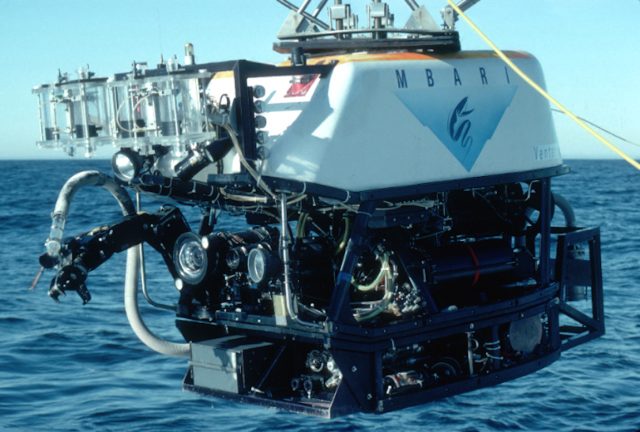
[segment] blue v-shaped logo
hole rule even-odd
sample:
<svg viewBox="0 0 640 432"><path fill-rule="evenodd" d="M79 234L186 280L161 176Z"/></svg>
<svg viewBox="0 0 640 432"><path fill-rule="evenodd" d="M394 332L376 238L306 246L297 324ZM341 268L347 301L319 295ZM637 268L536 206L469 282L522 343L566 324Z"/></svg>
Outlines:
<svg viewBox="0 0 640 432"><path fill-rule="evenodd" d="M459 161L467 171L471 170L488 140L492 138L506 110L510 105L516 90L515 86L505 86L486 88L452 88L413 90L401 90L396 93L398 98L419 121L423 126L428 127Z"/></svg>

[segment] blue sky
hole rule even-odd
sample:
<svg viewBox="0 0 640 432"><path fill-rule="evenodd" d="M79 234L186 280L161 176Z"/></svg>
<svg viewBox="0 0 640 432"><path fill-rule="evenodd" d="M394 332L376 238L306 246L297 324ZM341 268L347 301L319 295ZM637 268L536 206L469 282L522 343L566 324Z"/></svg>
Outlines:
<svg viewBox="0 0 640 432"><path fill-rule="evenodd" d="M111 0L107 2L84 0L0 0L0 96L3 100L0 104L0 158L57 158L65 156L58 151L36 149L35 142L38 136L37 100L30 92L34 85L54 81L58 70L72 72L87 63L100 77L129 70L133 60L156 64L161 54L167 58L175 53L182 58L184 42L195 44L197 62L206 62L241 58L275 63L284 57L272 51L271 45L287 11L274 0L185 0L180 2L163 0ZM469 10L469 15L501 48L525 50L535 54L542 63L549 92L578 114L636 142L640 142L640 54L640 0L484 0ZM558 135L564 157L616 157L563 116L555 116ZM459 22L463 49L485 49L483 44L463 22ZM388 0L399 24L405 21L408 9L403 0ZM437 17L446 0L429 0L423 2ZM619 142L621 147L636 158L640 158L640 148ZM365 0L351 2L355 11L364 17Z"/></svg>

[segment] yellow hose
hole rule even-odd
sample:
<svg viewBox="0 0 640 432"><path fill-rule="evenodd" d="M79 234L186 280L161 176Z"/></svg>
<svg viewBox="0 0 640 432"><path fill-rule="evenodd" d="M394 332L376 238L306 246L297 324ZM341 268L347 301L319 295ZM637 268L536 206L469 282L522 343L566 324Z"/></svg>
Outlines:
<svg viewBox="0 0 640 432"><path fill-rule="evenodd" d="M497 55L501 59L518 75L535 90L586 131L607 147L626 161L636 169L640 171L640 164L635 160L594 130L566 107L550 95L529 77L504 54L452 0L448 0L449 5L454 9L456 13L466 21L469 25L480 37Z"/></svg>

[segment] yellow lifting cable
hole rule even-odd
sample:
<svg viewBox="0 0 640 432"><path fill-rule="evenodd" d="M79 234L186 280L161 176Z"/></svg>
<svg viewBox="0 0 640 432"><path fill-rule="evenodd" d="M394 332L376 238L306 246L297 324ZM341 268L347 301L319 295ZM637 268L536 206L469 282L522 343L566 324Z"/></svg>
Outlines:
<svg viewBox="0 0 640 432"><path fill-rule="evenodd" d="M504 54L452 0L448 0L449 5L453 8L458 15L463 18L480 37L510 68L535 90L581 127L614 152L638 170L640 170L640 164L626 153L603 137L562 104L550 95L541 87L530 78Z"/></svg>

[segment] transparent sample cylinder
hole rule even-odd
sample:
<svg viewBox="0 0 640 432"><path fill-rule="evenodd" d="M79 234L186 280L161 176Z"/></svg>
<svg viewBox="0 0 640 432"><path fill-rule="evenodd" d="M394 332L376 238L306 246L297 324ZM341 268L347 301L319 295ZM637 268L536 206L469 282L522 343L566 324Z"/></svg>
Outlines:
<svg viewBox="0 0 640 432"><path fill-rule="evenodd" d="M116 80L110 80L108 87L110 97L109 102L110 129L112 138L115 145L127 147L142 145L145 141L146 123L141 108L141 101L143 97L139 82L127 78Z"/></svg>
<svg viewBox="0 0 640 432"><path fill-rule="evenodd" d="M207 122L206 101L203 89L211 75L208 71L186 73L179 70L146 70L142 73L117 74L107 81L107 113L109 134L114 145L121 147L131 147L144 153L151 152L154 145L158 145L168 148L174 156L183 156L190 145L215 138L215 128ZM93 133L90 128L87 133Z"/></svg>
<svg viewBox="0 0 640 432"><path fill-rule="evenodd" d="M55 147L59 137L59 133L55 116L55 101L52 100L55 88L52 85L44 84L34 88L33 93L37 96L38 101L40 128L40 140L36 141L38 146L47 147Z"/></svg>
<svg viewBox="0 0 640 432"><path fill-rule="evenodd" d="M157 81L158 93L158 122L159 128L158 139L158 143L168 146L179 146L180 142L182 114L181 104L179 102L179 90L176 82L170 77L163 77Z"/></svg>
<svg viewBox="0 0 640 432"><path fill-rule="evenodd" d="M85 78L73 81L61 80L55 84L39 86L33 89L33 93L37 95L39 104L41 136L37 144L46 147L53 147L62 148L70 154L74 153L77 148L84 148L86 156L91 156L97 145L111 142L106 105L104 79Z"/></svg>

